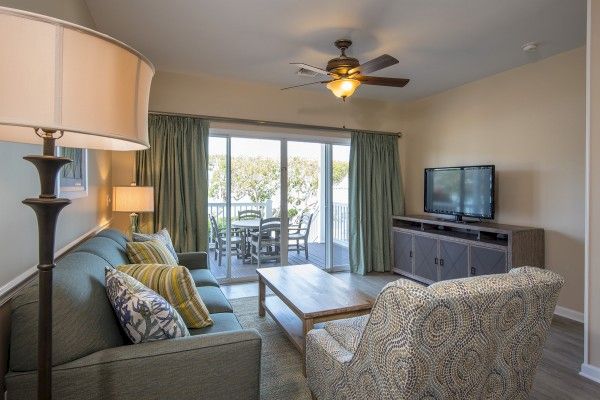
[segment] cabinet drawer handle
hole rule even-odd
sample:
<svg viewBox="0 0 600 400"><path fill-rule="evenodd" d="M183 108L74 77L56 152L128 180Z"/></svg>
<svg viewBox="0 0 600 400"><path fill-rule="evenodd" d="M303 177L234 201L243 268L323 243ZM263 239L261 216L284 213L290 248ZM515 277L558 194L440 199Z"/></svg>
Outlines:
<svg viewBox="0 0 600 400"><path fill-rule="evenodd" d="M476 275L476 267L471 267L471 275Z"/></svg>
<svg viewBox="0 0 600 400"><path fill-rule="evenodd" d="M445 265L444 264L444 260L441 258L440 257L439 264L441 266Z"/></svg>
<svg viewBox="0 0 600 400"><path fill-rule="evenodd" d="M412 258L413 256L413 254L412 249L409 253L409 257Z"/></svg>
<svg viewBox="0 0 600 400"><path fill-rule="evenodd" d="M438 263L438 259L439 258L435 257L435 261L434 261L437 266Z"/></svg>

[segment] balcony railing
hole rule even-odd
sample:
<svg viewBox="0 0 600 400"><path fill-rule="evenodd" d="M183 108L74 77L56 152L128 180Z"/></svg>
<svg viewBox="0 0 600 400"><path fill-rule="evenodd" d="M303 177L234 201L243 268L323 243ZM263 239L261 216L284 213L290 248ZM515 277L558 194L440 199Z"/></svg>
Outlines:
<svg viewBox="0 0 600 400"><path fill-rule="evenodd" d="M349 211L348 204L344 203L333 203L333 240L337 243L343 245L348 246L349 234L348 232L349 228Z"/></svg>
<svg viewBox="0 0 600 400"><path fill-rule="evenodd" d="M332 211L333 213L333 239L335 243L345 246L348 246L349 213L348 204L344 203L333 203ZM264 218L273 216L273 205L271 199L263 203L231 203L231 215L232 219L236 219L239 211L248 210L260 210ZM208 203L208 213L213 215L220 224L225 224L226 216L226 202L218 203ZM317 209L313 216L313 222L309 236L309 241L314 242L321 242L319 224L320 226L320 209ZM212 245L212 236L210 242Z"/></svg>

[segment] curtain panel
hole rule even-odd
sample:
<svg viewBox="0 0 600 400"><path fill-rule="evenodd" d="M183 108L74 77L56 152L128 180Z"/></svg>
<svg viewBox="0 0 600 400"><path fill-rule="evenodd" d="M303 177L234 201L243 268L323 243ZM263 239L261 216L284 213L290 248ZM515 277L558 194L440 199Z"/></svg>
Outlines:
<svg viewBox="0 0 600 400"><path fill-rule="evenodd" d="M390 135L382 135L353 132L351 142L349 176L349 206L350 220L349 233L350 237L349 246L351 272L365 274L372 271L381 272L390 271L392 266L392 240L391 235L392 215L404 215L404 198L402 188L398 143L398 138Z"/></svg>
<svg viewBox="0 0 600 400"><path fill-rule="evenodd" d="M195 251L206 251L208 244L207 231L208 227L207 214L208 186L208 153L209 121L190 117L159 115L149 115L149 135L150 149L136 152L136 177L138 185L154 186L155 211L151 218L145 217L142 221L142 225L145 229L155 231L164 227L170 232L176 250L180 252Z"/></svg>

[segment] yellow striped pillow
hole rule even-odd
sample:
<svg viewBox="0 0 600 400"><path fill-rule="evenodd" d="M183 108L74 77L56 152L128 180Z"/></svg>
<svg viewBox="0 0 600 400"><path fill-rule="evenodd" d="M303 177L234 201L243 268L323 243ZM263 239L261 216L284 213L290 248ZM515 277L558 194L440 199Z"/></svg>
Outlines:
<svg viewBox="0 0 600 400"><path fill-rule="evenodd" d="M186 267L173 265L151 264L129 264L116 267L118 270L131 276L146 286L160 294L163 297L176 309L183 318L188 328L202 328L214 324L206 307L198 293L194 284L194 281L189 271Z"/></svg>
<svg viewBox="0 0 600 400"><path fill-rule="evenodd" d="M144 242L127 242L126 250L129 261L133 264L154 264L177 265L177 262L166 246L166 245L156 240L151 240Z"/></svg>

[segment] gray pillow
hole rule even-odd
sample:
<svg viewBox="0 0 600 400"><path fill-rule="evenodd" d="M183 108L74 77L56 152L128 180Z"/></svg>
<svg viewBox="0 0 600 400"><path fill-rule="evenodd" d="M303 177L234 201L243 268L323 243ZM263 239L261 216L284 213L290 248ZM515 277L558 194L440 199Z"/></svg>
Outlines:
<svg viewBox="0 0 600 400"><path fill-rule="evenodd" d="M170 236L168 231L164 228L158 232L153 234L133 233L133 242L143 242L152 240L156 240L164 244L172 255L178 264L179 260L173 245L172 240Z"/></svg>

